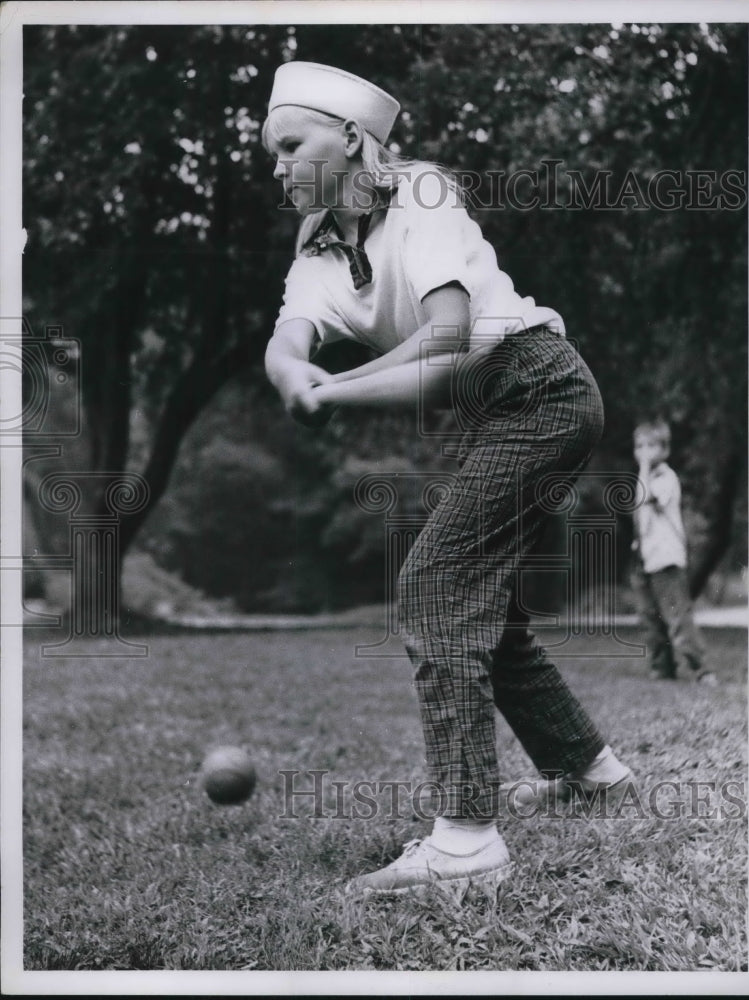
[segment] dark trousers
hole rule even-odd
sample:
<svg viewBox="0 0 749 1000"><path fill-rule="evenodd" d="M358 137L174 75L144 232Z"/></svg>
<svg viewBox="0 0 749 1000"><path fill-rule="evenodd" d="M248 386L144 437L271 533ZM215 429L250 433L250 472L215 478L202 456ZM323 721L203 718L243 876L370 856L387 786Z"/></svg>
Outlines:
<svg viewBox="0 0 749 1000"><path fill-rule="evenodd" d="M652 573L646 573L638 566L635 571L633 581L639 604L642 624L644 628L649 669L659 677L674 678L680 669L699 673L703 669L704 649L698 630L695 625L685 570L674 565Z"/></svg>
<svg viewBox="0 0 749 1000"><path fill-rule="evenodd" d="M457 480L432 514L407 557L399 577L399 610L402 635L414 668L430 777L440 788L442 812L450 816L492 817L497 814L499 781L494 711L499 708L539 771L575 771L587 765L605 745L602 737L528 629L529 618L516 602L516 581L519 562L538 542L548 516L562 500L599 439L603 422L602 402L595 381L572 345L560 336L544 331L509 337L472 372L467 365L457 393L458 414L465 427Z"/></svg>

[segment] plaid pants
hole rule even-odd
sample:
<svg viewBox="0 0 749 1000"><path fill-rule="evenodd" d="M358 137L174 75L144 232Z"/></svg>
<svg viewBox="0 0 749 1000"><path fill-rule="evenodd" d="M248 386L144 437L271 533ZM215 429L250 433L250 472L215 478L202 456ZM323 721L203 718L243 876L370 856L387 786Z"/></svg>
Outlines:
<svg viewBox="0 0 749 1000"><path fill-rule="evenodd" d="M539 542L552 500L560 501L559 491L584 468L603 428L601 396L590 372L570 342L543 328L507 338L473 368L468 364L456 374L455 406L464 431L459 457L460 470L450 491L433 511L405 561L399 577L399 612L402 637L414 668L430 778L439 788L441 813L451 816L493 817L498 813L499 783L494 710L500 710L539 771L573 771L586 765L603 749L604 741L528 628L528 617L515 600L518 563Z"/></svg>

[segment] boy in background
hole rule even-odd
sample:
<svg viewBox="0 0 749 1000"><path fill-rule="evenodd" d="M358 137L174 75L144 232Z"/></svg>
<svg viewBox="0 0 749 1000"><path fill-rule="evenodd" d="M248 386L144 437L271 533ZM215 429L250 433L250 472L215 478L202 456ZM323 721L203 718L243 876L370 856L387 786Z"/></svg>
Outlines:
<svg viewBox="0 0 749 1000"><path fill-rule="evenodd" d="M639 595L650 671L654 679L674 679L680 669L688 668L699 681L714 687L716 676L704 668L704 648L694 622L686 575L687 557L686 537L681 512L681 489L678 477L666 461L670 451L670 429L664 420L640 423L634 430L634 456L638 466L638 474L644 493L643 501L634 512L635 540L633 546L639 555L634 584Z"/></svg>

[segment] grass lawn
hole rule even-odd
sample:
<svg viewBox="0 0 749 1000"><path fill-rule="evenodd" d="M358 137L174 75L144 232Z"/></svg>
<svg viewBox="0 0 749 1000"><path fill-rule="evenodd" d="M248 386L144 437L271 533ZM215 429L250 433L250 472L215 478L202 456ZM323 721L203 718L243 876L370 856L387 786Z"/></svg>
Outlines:
<svg viewBox="0 0 749 1000"><path fill-rule="evenodd" d="M492 896L472 887L461 904L435 890L429 898L343 898L342 881L393 858L405 842L429 831L405 799L393 811L392 792L374 795L375 806L354 811L351 788L356 781L423 781L423 747L409 665L396 645L355 654L356 645L377 643L378 630L332 630L148 637L149 655L141 660L96 658L60 659L42 658L38 640L27 641L24 695L24 965L27 970L746 970L746 631L704 630L722 684L714 690L687 681L657 683L644 676L644 663L610 638L578 636L558 646L558 664L617 751L634 769L642 785L641 808L607 819L542 817L504 819L501 826L516 864L514 875ZM225 742L249 748L261 779L252 800L240 807L215 807L199 786L198 772L205 749ZM503 780L532 774L524 754L501 719L497 731ZM312 796L290 800L282 770L297 771L295 789L312 789L311 769L321 770L317 819Z"/></svg>

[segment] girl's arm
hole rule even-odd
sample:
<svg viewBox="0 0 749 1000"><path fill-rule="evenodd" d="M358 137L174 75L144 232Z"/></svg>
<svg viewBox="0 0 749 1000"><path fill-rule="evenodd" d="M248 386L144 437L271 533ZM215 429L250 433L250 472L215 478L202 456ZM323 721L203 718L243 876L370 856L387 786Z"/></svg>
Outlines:
<svg viewBox="0 0 749 1000"><path fill-rule="evenodd" d="M270 380L278 390L292 416L310 425L324 422L335 405L388 407L414 404L420 401L422 406L433 407L450 404L449 391L452 370L460 354L468 345L470 319L468 294L460 285L450 284L434 290L422 299L429 320L407 340L382 357L336 377L310 363L308 358L316 336L315 326L309 321L302 319L288 321L281 326L271 339L266 352L266 371Z"/></svg>
<svg viewBox="0 0 749 1000"><path fill-rule="evenodd" d="M309 356L316 337L315 327L309 320L295 319L282 324L271 338L266 349L265 366L268 378L278 391L289 413L300 422L310 425L316 425L328 418L329 412L321 410L320 402L312 397L312 392L315 387L330 381L332 377L323 369L309 362Z"/></svg>
<svg viewBox="0 0 749 1000"><path fill-rule="evenodd" d="M446 406L450 403L449 392L450 378L453 362L447 354L427 362L413 361L346 381L321 385L311 390L311 396L317 406L336 405L375 407L387 407L411 405L419 401L428 407Z"/></svg>
<svg viewBox="0 0 749 1000"><path fill-rule="evenodd" d="M333 382L342 382L360 378L365 376L424 358L426 350L430 345L436 353L442 346L446 352L467 346L470 320L469 309L469 296L459 283L451 283L429 292L422 301L428 316L427 322L404 341L387 353L363 365L333 376Z"/></svg>
<svg viewBox="0 0 749 1000"><path fill-rule="evenodd" d="M423 301L430 320L406 341L379 359L353 370L345 381L333 380L312 390L313 397L319 404L386 407L419 403L429 408L449 405L452 371L468 342L469 320L468 294L459 286L444 286L428 294Z"/></svg>

